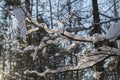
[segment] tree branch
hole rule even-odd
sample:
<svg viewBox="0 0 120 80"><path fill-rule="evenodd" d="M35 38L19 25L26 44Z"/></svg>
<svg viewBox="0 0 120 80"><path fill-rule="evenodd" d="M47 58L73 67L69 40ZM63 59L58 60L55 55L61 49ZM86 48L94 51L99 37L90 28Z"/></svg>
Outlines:
<svg viewBox="0 0 120 80"><path fill-rule="evenodd" d="M59 68L55 70L48 69L41 73L40 73L35 70L32 71L28 70L24 71L27 75L27 73L31 74L35 73L37 75L41 77L43 77L47 74L54 74L67 71L84 70L82 69L90 68L100 62L106 59L107 58L112 57L110 56L115 56L117 55L113 53L112 50L114 48L112 48L106 46L98 48L102 50L101 51L91 52L87 54L89 55L81 56L78 58L78 62L77 66L68 66L60 68Z"/></svg>

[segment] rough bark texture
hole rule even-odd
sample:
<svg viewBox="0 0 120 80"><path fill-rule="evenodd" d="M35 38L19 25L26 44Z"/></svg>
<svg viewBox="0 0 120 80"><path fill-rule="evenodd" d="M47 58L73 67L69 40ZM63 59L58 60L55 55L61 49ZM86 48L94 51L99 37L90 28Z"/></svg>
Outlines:
<svg viewBox="0 0 120 80"><path fill-rule="evenodd" d="M95 24L100 22L99 13L97 0L92 0L93 4L93 22L94 20L93 25L93 34L96 33L101 33L101 29L99 24ZM97 64L96 63L95 70L96 72L100 72L104 71L103 64L104 62L103 61L101 62ZM103 75L101 76L100 76L99 80L104 80L104 75ZM99 47L99 44L97 43L95 43L95 48Z"/></svg>
<svg viewBox="0 0 120 80"><path fill-rule="evenodd" d="M101 29L99 24L95 24L97 23L101 22L100 21L99 15L98 6L97 0L92 0L93 2L93 19L94 23L93 21L93 26L94 30L93 28L93 33L101 33Z"/></svg>

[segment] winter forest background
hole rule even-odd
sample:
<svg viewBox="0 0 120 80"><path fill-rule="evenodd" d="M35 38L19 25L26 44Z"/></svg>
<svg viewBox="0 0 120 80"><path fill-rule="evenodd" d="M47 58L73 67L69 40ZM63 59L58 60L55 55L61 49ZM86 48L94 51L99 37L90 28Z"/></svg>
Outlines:
<svg viewBox="0 0 120 80"><path fill-rule="evenodd" d="M107 33L107 32L111 26L115 27L117 22L117 27L120 27L119 23L120 17L120 0L0 0L0 80L120 80L120 64L119 49L120 47L118 43L116 43L120 41L115 39L113 40L103 38ZM118 31L119 33L119 28Z"/></svg>

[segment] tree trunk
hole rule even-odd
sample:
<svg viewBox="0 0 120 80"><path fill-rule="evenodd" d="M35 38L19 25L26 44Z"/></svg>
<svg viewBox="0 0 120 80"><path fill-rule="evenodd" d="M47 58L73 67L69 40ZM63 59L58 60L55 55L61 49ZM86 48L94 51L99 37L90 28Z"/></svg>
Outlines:
<svg viewBox="0 0 120 80"><path fill-rule="evenodd" d="M99 13L97 0L92 0L93 6L93 34L96 33L101 33L101 28L100 26L101 25L95 24L100 22ZM103 72L104 70L103 66L104 62L103 61L95 65L95 72ZM97 80L104 80L104 75L100 76L101 77ZM95 48L99 47L99 44L97 43L95 43ZM97 75L96 74L96 76L97 76Z"/></svg>
<svg viewBox="0 0 120 80"><path fill-rule="evenodd" d="M117 17L118 17L118 15L116 5L116 0L113 0L114 4L114 16Z"/></svg>
<svg viewBox="0 0 120 80"><path fill-rule="evenodd" d="M25 0L25 6L26 8L29 12L31 14L31 11L30 11L30 0ZM31 24L28 21L25 21L27 27L27 30L31 29L31 27L29 25ZM32 44L32 41L31 38L28 37L28 38L26 38L26 41L28 42L28 44ZM29 27L28 27L29 26ZM31 35L30 36L31 36Z"/></svg>
<svg viewBox="0 0 120 80"><path fill-rule="evenodd" d="M31 12L30 9L30 0L25 0L25 5L29 12Z"/></svg>
<svg viewBox="0 0 120 80"><path fill-rule="evenodd" d="M53 28L53 20L52 11L52 7L51 0L49 0L50 11L50 15L51 23L51 28Z"/></svg>
<svg viewBox="0 0 120 80"><path fill-rule="evenodd" d="M101 33L101 29L99 24L95 24L97 23L101 22L100 21L99 15L98 6L97 0L92 0L93 4L93 33Z"/></svg>

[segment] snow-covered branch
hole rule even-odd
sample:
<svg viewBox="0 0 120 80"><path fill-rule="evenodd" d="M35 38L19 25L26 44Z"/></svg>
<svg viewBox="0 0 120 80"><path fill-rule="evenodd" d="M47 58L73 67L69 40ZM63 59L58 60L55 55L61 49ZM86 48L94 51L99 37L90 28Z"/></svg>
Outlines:
<svg viewBox="0 0 120 80"><path fill-rule="evenodd" d="M88 37L80 36L76 36L66 31L64 31L64 29L59 30L53 29L49 29L45 23L43 23L39 24L36 20L31 19L33 24L38 27L44 28L48 33L60 33L65 36L69 38L77 41L81 41L92 42L93 41L92 37L88 36L90 37L86 36ZM31 21L27 19L27 20L31 22Z"/></svg>
<svg viewBox="0 0 120 80"><path fill-rule="evenodd" d="M32 28L34 29L27 30L27 31L26 35L31 34L31 33L39 30L39 28Z"/></svg>
<svg viewBox="0 0 120 80"><path fill-rule="evenodd" d="M68 66L56 69L56 70L47 69L47 70L41 73L38 72L34 70L33 71L27 70L25 71L26 75L27 73L31 74L34 73L41 77L43 77L47 74L53 74L62 72L69 71L79 70L92 67L92 66L101 61L108 57L108 55L102 54L98 54L100 55L95 56L97 55L93 56L82 56L79 58L78 65L76 66Z"/></svg>
<svg viewBox="0 0 120 80"><path fill-rule="evenodd" d="M91 36L80 36L74 35L64 29L58 29L60 30L54 29L49 29L45 23L41 23L39 24L36 20L30 19L29 21L28 17L26 20L33 23L36 27L42 28L49 33L55 33L60 34L72 40L86 42L96 42L96 39L98 41L102 39L103 41L103 38L106 38L102 36L103 35ZM73 31L78 29L76 27L74 30L73 28ZM81 28L80 28L79 29L83 29ZM98 38L99 38L99 39L98 40Z"/></svg>
<svg viewBox="0 0 120 80"><path fill-rule="evenodd" d="M105 59L112 56L116 56L115 52L114 54L114 49L110 47L106 46L101 47L99 49L101 50L99 51L96 50L89 53L87 55L81 56L78 58L78 62L77 66L68 66L59 68L55 70L47 69L43 72L42 73L38 72L35 70L31 71L29 70L23 71L27 74L28 73L29 74L33 74L34 73L39 76L42 77L46 76L46 74L52 74L68 71L81 70L82 69L89 68L100 62Z"/></svg>
<svg viewBox="0 0 120 80"><path fill-rule="evenodd" d="M79 46L79 42L75 42L73 43L69 46L67 47L66 51L68 52L72 52Z"/></svg>
<svg viewBox="0 0 120 80"><path fill-rule="evenodd" d="M30 22L31 22L37 27L42 28L49 33L55 33L60 34L72 40L84 42L94 42L92 43L96 42L101 41L105 39L114 40L112 39L110 38L114 38L115 41L115 38L116 40L119 35L119 27L118 27L120 23L118 22L119 23L115 23L115 25L111 26L106 35L96 34L95 34L92 36L80 36L74 35L71 33L69 32L73 32L76 31L74 32L78 31L86 29L87 28L82 28L78 27L80 28L76 27L78 28L73 28L63 29L63 28L58 30L56 29L49 29L45 23L43 23L39 24L36 20L30 19L31 20L27 19L26 20ZM114 18L110 20L98 23L95 24L101 24L112 21L113 20L120 19L119 16L118 18ZM113 32L114 30L114 34Z"/></svg>

